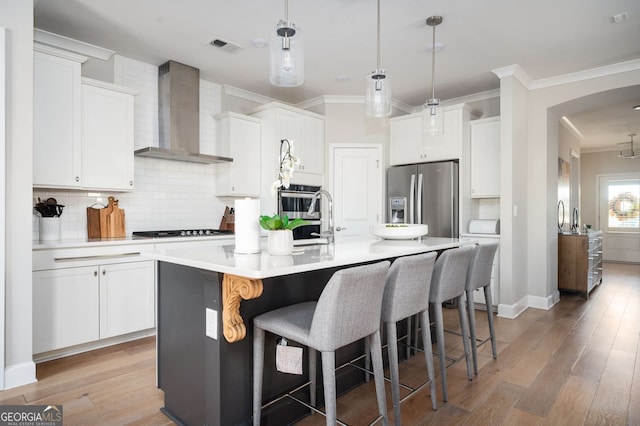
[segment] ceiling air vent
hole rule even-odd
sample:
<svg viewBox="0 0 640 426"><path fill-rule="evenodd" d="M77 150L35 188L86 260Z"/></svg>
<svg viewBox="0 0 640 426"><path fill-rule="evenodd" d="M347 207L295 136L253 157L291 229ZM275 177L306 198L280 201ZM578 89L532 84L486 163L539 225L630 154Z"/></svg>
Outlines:
<svg viewBox="0 0 640 426"><path fill-rule="evenodd" d="M223 51L230 53L234 53L242 49L243 47L239 45L232 42L221 39L216 37L209 42L209 44Z"/></svg>

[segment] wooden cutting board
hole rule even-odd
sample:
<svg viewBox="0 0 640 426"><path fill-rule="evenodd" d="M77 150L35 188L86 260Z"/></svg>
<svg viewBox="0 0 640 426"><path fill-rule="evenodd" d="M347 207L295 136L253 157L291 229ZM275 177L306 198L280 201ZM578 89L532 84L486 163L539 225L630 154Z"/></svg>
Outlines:
<svg viewBox="0 0 640 426"><path fill-rule="evenodd" d="M108 197L109 203L105 208L100 209L96 209L92 207L87 207L87 222L88 236L90 239L97 238L118 238L125 237L125 214L124 210L119 208L118 201L113 196Z"/></svg>

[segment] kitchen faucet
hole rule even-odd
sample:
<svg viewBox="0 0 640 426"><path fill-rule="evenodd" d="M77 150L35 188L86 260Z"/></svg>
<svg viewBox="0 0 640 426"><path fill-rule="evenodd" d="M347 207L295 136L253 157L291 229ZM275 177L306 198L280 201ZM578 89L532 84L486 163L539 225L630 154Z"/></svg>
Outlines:
<svg viewBox="0 0 640 426"><path fill-rule="evenodd" d="M328 204L328 216L329 214L328 230L323 232L317 233L311 233L311 235L326 238L329 244L334 243L335 239L334 238L333 215L333 211L332 198L330 194L326 190L320 189L314 195L311 201L311 204L308 210L308 214L313 214L315 210L315 202L323 195L327 196Z"/></svg>

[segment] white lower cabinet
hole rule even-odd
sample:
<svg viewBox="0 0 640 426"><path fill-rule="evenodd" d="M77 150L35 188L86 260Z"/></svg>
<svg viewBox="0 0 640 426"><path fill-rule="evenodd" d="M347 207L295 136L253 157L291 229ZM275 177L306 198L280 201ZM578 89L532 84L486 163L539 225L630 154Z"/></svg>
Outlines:
<svg viewBox="0 0 640 426"><path fill-rule="evenodd" d="M99 339L99 288L98 267L91 266L87 267L40 271L33 272L33 353L40 353L93 341Z"/></svg>
<svg viewBox="0 0 640 426"><path fill-rule="evenodd" d="M155 328L155 261L142 259L137 252L120 253L116 250L95 253L90 249L34 251L33 294L33 354L62 350L74 346L98 342L102 340Z"/></svg>
<svg viewBox="0 0 640 426"><path fill-rule="evenodd" d="M100 338L103 339L154 327L155 323L154 261L143 261L130 263L106 265L100 267Z"/></svg>

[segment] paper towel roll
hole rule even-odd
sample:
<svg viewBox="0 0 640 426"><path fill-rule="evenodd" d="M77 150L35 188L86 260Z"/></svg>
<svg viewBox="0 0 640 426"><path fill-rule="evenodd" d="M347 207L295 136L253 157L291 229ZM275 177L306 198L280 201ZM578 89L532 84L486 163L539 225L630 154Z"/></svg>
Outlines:
<svg viewBox="0 0 640 426"><path fill-rule="evenodd" d="M260 226L259 222L260 210L260 199L255 199L246 198L242 200L236 200L234 204L235 226L235 253L256 253L260 252Z"/></svg>

